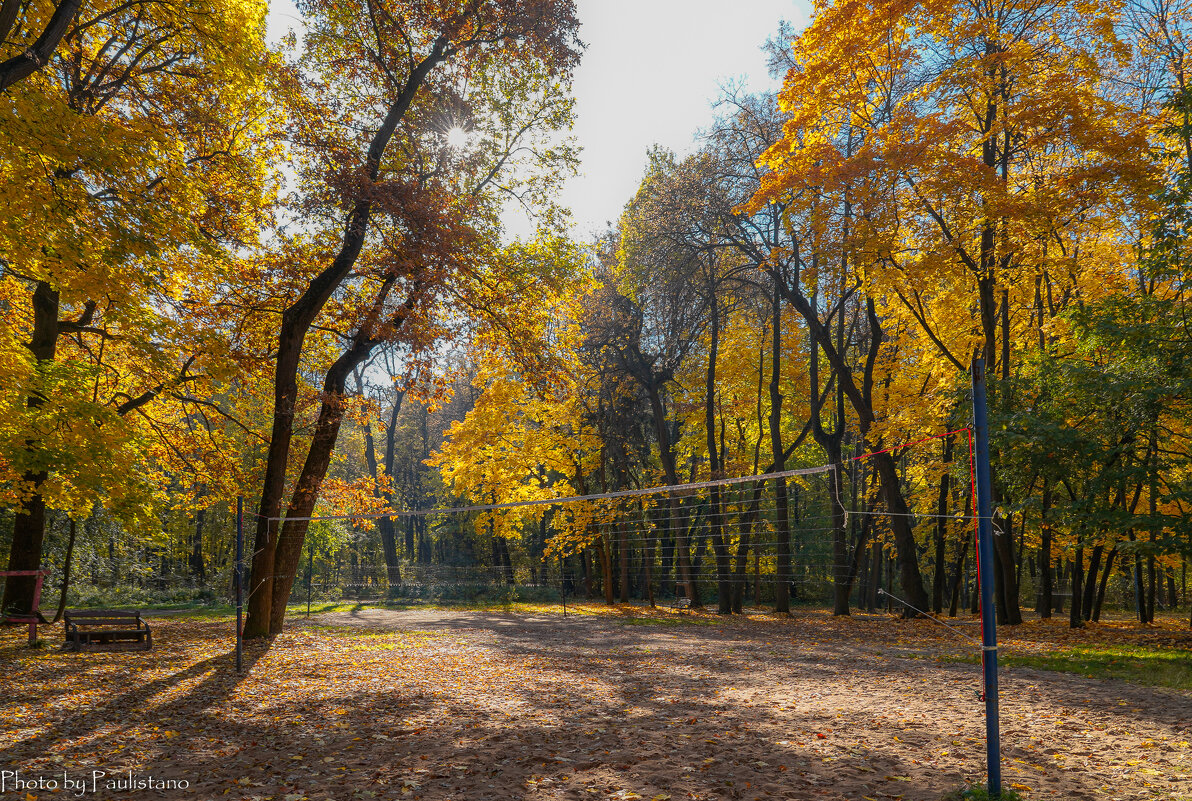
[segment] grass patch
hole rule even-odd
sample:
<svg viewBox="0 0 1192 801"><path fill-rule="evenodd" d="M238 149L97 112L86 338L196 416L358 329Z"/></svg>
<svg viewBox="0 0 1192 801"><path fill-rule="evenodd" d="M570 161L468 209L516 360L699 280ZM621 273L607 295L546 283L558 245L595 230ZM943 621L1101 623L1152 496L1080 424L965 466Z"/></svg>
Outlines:
<svg viewBox="0 0 1192 801"><path fill-rule="evenodd" d="M1031 654L999 653L999 665L1011 667L1025 667L1078 674L1091 678L1120 680L1142 685L1163 687L1182 690L1192 690L1192 653L1185 650L1124 645L1102 645L1069 647L1043 653ZM979 664L979 655L966 655L946 660Z"/></svg>

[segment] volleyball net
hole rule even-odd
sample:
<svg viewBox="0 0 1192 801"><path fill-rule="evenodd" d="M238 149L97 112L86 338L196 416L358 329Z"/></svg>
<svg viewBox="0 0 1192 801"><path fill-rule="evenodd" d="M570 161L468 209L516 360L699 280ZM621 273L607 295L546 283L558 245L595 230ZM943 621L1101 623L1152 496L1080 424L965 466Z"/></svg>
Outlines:
<svg viewBox="0 0 1192 801"><path fill-rule="evenodd" d="M313 546L294 584L294 599L379 598L556 600L561 595L615 601L638 600L662 602L682 596L710 605L731 592L734 606L769 604L783 596L795 604L830 605L843 585L852 605L872 610L892 605L900 592L898 565L889 522L867 454L855 454L837 466L827 464L762 474L661 486L618 488L602 492L440 508L388 510L367 514L316 515L302 520L369 533L388 526L400 559L386 564L379 547L348 562L328 560ZM900 446L899 462L908 498L918 499L906 513L922 544L919 554L929 582L946 573L944 605L969 606L974 596L975 568L965 546L971 539L970 467L963 439L956 441L956 459L943 459L937 436ZM923 491L940 484L943 474L951 479L941 491ZM943 539L943 547L932 547L931 537Z"/></svg>

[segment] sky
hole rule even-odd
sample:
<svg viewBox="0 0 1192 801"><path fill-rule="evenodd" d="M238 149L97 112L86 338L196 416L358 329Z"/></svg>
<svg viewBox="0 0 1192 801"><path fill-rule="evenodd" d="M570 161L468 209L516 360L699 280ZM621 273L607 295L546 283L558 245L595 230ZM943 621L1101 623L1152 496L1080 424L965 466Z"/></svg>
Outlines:
<svg viewBox="0 0 1192 801"><path fill-rule="evenodd" d="M643 178L647 150L656 143L682 154L693 150L698 129L708 126L714 118L713 105L724 82L743 78L751 91L777 87L769 78L761 47L777 30L783 18L801 28L808 20L809 4L796 0L578 0L581 39L589 45L574 78L577 120L574 133L582 150L581 174L567 183L560 200L572 209L577 234L603 230L607 221L615 221Z"/></svg>
<svg viewBox="0 0 1192 801"><path fill-rule="evenodd" d="M783 18L799 28L807 22L810 6L806 0L577 0L581 39L589 45L575 74L576 117L575 138L582 149L580 174L567 181L559 201L573 211L574 234L584 239L616 220L642 179L648 149L656 143L682 154L692 151L698 129L710 125L721 84L741 79L753 91L777 87L768 76L761 45L776 32ZM269 21L271 39L300 23L290 0L272 0ZM514 236L533 233L524 216L511 210L504 221Z"/></svg>

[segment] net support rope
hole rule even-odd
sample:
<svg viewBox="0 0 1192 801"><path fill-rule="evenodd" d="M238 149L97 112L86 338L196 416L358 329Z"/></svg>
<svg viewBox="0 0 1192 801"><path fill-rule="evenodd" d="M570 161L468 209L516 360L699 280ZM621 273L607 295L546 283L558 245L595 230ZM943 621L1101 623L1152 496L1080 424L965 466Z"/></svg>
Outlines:
<svg viewBox="0 0 1192 801"><path fill-rule="evenodd" d="M679 495L701 489L751 482L763 482L776 479L818 474L833 471L836 466L830 464L808 468L796 469L750 476L628 490L578 496L536 499L495 504L413 510L388 510L384 512L290 517L281 516L265 518L271 521L309 521L355 519L373 519L480 512L543 505L555 505L588 501L661 494Z"/></svg>

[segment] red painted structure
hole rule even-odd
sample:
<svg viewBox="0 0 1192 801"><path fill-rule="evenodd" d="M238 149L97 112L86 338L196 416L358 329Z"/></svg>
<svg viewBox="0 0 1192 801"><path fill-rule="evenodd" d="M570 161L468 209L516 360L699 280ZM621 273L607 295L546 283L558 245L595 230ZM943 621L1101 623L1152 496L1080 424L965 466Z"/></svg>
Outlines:
<svg viewBox="0 0 1192 801"><path fill-rule="evenodd" d="M49 570L0 571L0 577L15 576L36 576L33 598L32 614L18 614L4 615L0 609L0 624L9 623L29 623L29 644L34 645L37 639L36 633L37 625L40 621L38 613L40 602L40 594L43 581Z"/></svg>

